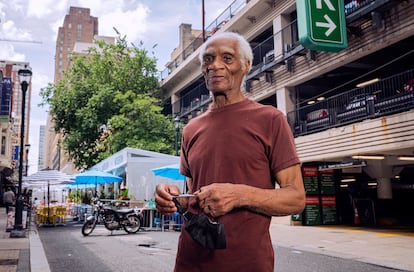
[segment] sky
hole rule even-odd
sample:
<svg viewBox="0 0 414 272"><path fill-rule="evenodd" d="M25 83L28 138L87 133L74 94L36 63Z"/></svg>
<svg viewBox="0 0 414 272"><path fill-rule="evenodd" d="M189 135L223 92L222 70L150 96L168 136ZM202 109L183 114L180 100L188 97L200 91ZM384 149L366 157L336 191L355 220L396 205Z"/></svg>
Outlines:
<svg viewBox="0 0 414 272"><path fill-rule="evenodd" d="M91 16L98 17L99 35L106 36L116 36L114 27L120 32L121 36L125 35L127 42L137 44L143 42L143 47L150 52L154 52L159 70L163 70L165 65L170 59L170 55L174 48L178 47L179 27L181 23L191 24L193 29L202 29L202 0L62 0L0 0L0 60L29 62L33 73L32 80L29 137L30 150L29 155L29 174L38 171L39 137L39 129L41 125L46 125L47 107L38 107L42 100L39 94L42 88L53 82L55 47L58 28L63 25L64 17L69 11L69 6L90 8ZM206 0L204 5L205 15L205 26L209 26L234 0Z"/></svg>

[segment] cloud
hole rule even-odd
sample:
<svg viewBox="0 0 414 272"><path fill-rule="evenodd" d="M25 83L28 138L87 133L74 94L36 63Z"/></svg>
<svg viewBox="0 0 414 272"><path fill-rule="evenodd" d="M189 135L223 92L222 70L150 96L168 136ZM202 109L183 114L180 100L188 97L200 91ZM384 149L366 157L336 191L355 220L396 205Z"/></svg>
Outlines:
<svg viewBox="0 0 414 272"><path fill-rule="evenodd" d="M142 5L138 5L135 9L126 11L124 11L119 8L109 13L104 14L99 17L99 31L100 35L115 36L115 32L113 28L115 28L119 31L122 36L126 35L128 41L139 41L144 35L148 31L147 24L148 15L149 11L148 7Z"/></svg>
<svg viewBox="0 0 414 272"><path fill-rule="evenodd" d="M7 60L19 62L20 61L24 61L25 59L25 55L20 53L15 52L14 47L10 44L3 42L0 41L0 60Z"/></svg>
<svg viewBox="0 0 414 272"><path fill-rule="evenodd" d="M56 2L58 3L64 1L44 0L30 0L28 1L27 10L27 16L29 17L44 18L49 15L53 13L56 6Z"/></svg>

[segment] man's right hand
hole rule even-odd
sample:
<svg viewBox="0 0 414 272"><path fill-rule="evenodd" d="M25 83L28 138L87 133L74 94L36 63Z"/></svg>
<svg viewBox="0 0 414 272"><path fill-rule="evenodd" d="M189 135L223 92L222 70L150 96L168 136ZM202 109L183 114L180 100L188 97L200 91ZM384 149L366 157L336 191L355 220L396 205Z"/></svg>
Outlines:
<svg viewBox="0 0 414 272"><path fill-rule="evenodd" d="M167 215L171 215L177 212L177 207L176 207L172 197L180 194L180 190L179 189L176 185L166 184L158 184L156 187L155 194L154 194L156 206L157 208L162 214Z"/></svg>

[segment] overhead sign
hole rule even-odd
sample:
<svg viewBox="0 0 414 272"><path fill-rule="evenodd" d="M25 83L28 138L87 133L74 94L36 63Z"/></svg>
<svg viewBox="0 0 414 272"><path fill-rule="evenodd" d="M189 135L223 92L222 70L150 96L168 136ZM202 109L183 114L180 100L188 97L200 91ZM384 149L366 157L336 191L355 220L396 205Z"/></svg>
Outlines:
<svg viewBox="0 0 414 272"><path fill-rule="evenodd" d="M296 3L297 7L298 25L299 39L301 44L306 48L313 50L337 52L347 47L346 25L344 8L344 4L343 0L297 0Z"/></svg>
<svg viewBox="0 0 414 272"><path fill-rule="evenodd" d="M348 162L344 162L327 164L319 165L318 170L320 171L324 171L334 169L341 169L357 167L362 167L367 166L367 165L366 161L352 161Z"/></svg>

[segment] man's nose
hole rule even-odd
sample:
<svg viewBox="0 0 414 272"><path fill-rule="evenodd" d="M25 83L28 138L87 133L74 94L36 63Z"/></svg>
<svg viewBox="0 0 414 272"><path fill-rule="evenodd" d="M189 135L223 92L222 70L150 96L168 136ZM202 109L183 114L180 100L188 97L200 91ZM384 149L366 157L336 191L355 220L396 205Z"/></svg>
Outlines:
<svg viewBox="0 0 414 272"><path fill-rule="evenodd" d="M215 58L214 61L211 62L207 67L207 71L210 72L211 70L214 71L223 67L223 61L219 58Z"/></svg>

